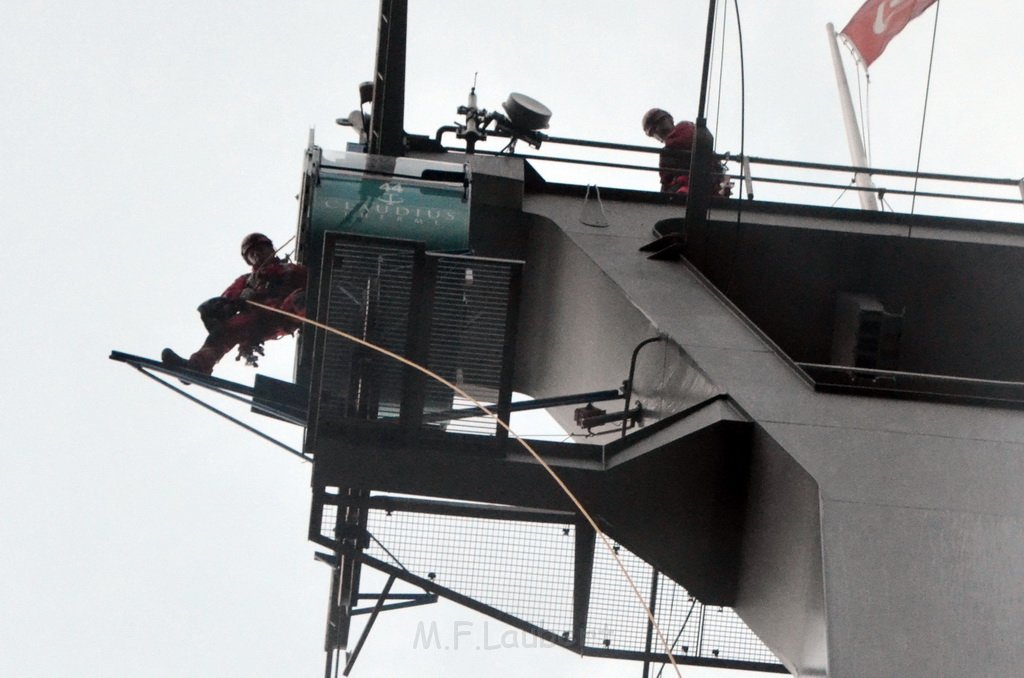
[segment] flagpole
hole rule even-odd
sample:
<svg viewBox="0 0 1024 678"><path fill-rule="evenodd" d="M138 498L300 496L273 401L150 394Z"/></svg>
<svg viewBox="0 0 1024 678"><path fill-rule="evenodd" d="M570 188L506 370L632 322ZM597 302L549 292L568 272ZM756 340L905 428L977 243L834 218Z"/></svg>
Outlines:
<svg viewBox="0 0 1024 678"><path fill-rule="evenodd" d="M838 37L831 22L826 27L828 34L845 128L852 164L857 167L869 167L863 143L857 123L847 78L841 60L838 44ZM857 190L862 210L879 211L874 187L869 174L857 172L854 178L855 185L865 190Z"/></svg>

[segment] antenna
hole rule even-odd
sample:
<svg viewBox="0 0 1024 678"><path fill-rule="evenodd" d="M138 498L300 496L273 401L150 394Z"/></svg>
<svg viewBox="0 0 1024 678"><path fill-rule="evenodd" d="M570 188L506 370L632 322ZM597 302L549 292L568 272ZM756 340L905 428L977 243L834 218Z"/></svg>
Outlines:
<svg viewBox="0 0 1024 678"><path fill-rule="evenodd" d="M475 149L476 141L487 139L486 128L490 121L487 111L483 109L478 109L476 91L478 72L474 72L473 83L468 97L466 106L461 106L457 109L458 113L465 116L465 124L459 126L457 137L466 139L466 154L472 154Z"/></svg>

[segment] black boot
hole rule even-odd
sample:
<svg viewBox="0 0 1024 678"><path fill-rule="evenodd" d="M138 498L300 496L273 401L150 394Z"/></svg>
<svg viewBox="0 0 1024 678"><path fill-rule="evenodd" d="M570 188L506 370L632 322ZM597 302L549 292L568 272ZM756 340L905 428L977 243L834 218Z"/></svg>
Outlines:
<svg viewBox="0 0 1024 678"><path fill-rule="evenodd" d="M171 368L193 370L195 369L189 360L185 359L169 348L164 348L161 354L161 362L166 366ZM179 381L186 386L192 383L180 378Z"/></svg>
<svg viewBox="0 0 1024 678"><path fill-rule="evenodd" d="M161 354L161 361L166 366L176 368L190 369L189 361L179 355L169 348L164 348Z"/></svg>

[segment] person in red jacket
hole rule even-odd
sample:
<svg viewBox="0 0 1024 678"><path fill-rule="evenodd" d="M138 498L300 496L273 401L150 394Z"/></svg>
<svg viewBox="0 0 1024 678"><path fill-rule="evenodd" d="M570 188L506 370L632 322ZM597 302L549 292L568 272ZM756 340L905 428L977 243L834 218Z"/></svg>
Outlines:
<svg viewBox="0 0 1024 678"><path fill-rule="evenodd" d="M642 125L646 135L657 139L665 145L665 150L660 154L659 165L662 192L687 194L689 190L689 174L696 127L691 121L683 121L676 124L671 114L661 108L652 108L643 116ZM731 183L725 183L721 165L712 158L712 175L713 195L728 197L731 193Z"/></svg>
<svg viewBox="0 0 1024 678"><path fill-rule="evenodd" d="M209 333L201 348L186 360L169 348L162 350L162 362L167 365L186 368L209 375L219 360L237 345L239 349L239 358L245 358L247 363L255 366L259 355L263 354L262 345L265 341L294 333L300 326L299 321L249 305L246 301L253 301L305 317L305 290L307 282L307 270L303 265L290 263L277 257L271 240L263 234L253 233L244 238L241 245L241 256L252 268L251 272L240 276L219 296L205 302L197 308Z"/></svg>

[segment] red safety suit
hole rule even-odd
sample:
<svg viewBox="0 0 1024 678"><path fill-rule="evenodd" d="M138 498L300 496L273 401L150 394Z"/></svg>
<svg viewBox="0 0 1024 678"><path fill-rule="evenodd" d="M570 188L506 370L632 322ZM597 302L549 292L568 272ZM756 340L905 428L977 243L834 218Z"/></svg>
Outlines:
<svg viewBox="0 0 1024 678"><path fill-rule="evenodd" d="M662 192L687 194L689 190L689 174L696 127L693 122L684 121L677 124L665 139L664 150L660 156L659 165ZM712 176L713 194L728 197L732 190L722 186L723 177L719 163L712 158Z"/></svg>
<svg viewBox="0 0 1024 678"><path fill-rule="evenodd" d="M189 368L210 375L215 364L237 344L241 353L249 353L265 341L294 333L300 326L299 322L281 315L244 304L244 300L249 300L305 317L304 293L307 282L307 270L303 265L288 263L275 258L260 266L254 266L252 272L238 277L221 295L223 299L240 301L239 312L214 324L202 347L189 358Z"/></svg>

